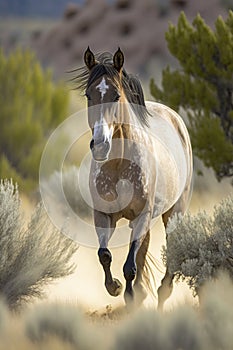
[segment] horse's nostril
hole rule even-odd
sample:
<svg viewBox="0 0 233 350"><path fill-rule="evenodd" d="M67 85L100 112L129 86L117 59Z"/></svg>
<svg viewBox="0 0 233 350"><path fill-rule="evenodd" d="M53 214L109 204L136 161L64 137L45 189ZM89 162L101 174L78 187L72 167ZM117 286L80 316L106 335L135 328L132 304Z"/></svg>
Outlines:
<svg viewBox="0 0 233 350"><path fill-rule="evenodd" d="M94 139L92 139L90 143L90 149L92 150L94 146Z"/></svg>

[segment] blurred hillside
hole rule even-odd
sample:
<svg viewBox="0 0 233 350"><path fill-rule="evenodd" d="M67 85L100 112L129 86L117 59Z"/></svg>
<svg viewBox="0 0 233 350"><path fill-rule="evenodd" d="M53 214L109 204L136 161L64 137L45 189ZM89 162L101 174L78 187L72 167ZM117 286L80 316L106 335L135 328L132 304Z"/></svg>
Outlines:
<svg viewBox="0 0 233 350"><path fill-rule="evenodd" d="M192 20L198 12L212 28L218 15L222 15L225 19L231 0L143 0L92 0L68 2L64 0L35 2L28 0L22 1L16 0L6 1L0 0L0 9L9 8L11 3L16 5L12 7L12 15L15 15L15 10L20 3L20 14L23 10L29 13L33 10L33 17L36 10L39 16L53 11L55 18L63 6L63 13L57 21L49 25L47 20L36 23L32 20L29 27L30 35L26 39L24 30L23 44L34 49L43 65L53 67L56 77L66 76L65 71L78 66L82 63L83 52L89 45L94 52L107 51L114 52L119 45L126 55L126 68L133 73L139 73L141 78L146 78L157 75L156 71L161 70L165 64L171 60L171 56L168 52L164 36L169 22L176 23L181 10L185 12L187 19ZM7 52L20 44L19 34L20 30L20 23L16 26L15 21L10 24L7 18L7 31L3 28L4 21L3 17L1 24L0 42Z"/></svg>
<svg viewBox="0 0 233 350"><path fill-rule="evenodd" d="M171 1L147 0L117 0L111 4L104 0L88 0L81 8L71 4L67 7L62 20L48 32L38 37L32 44L42 62L46 65L53 65L58 75L62 74L65 70L73 67L77 67L82 59L84 50L89 46L96 52L107 51L114 52L119 45L124 52L126 57L126 67L131 71L148 76L151 74L150 69L150 63L153 58L159 58L166 61L170 59L164 37L169 21L176 23L181 10L184 10L188 18L192 20L198 12L202 15L208 24L212 27L219 13L225 18L227 11L220 0Z"/></svg>

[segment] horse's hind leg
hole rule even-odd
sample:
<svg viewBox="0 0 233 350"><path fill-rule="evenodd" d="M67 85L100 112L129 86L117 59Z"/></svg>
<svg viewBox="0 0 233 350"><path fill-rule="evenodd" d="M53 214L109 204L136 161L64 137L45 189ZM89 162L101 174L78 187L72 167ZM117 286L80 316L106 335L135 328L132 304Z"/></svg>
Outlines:
<svg viewBox="0 0 233 350"><path fill-rule="evenodd" d="M157 292L158 294L158 308L159 310L163 310L163 307L165 302L170 296L172 292L173 288L173 281L174 275L169 273L169 271L167 267L166 270L165 275L161 282L161 286L159 287ZM174 210L174 208L173 206L170 210L162 215L162 218L165 228L166 229L169 217L173 214Z"/></svg>
<svg viewBox="0 0 233 350"><path fill-rule="evenodd" d="M166 230L169 218L176 213L179 213L184 214L188 206L192 191L192 177L190 177L189 180L186 185L184 191L178 200L175 204L173 204L175 205L162 215L162 219ZM161 282L161 286L158 289L158 309L162 310L163 308L164 302L168 299L172 292L173 288L173 283L174 275L170 273L168 267L166 269L165 275Z"/></svg>
<svg viewBox="0 0 233 350"><path fill-rule="evenodd" d="M113 296L117 296L121 293L122 289L122 285L119 280L112 277L111 268L112 257L111 253L107 247L109 240L114 232L116 223L112 219L109 215L96 211L94 211L94 215L96 230L99 239L100 247L98 251L99 260L104 269L105 277L105 286L109 294Z"/></svg>
<svg viewBox="0 0 233 350"><path fill-rule="evenodd" d="M143 276L146 263L146 257L148 250L150 239L150 231L148 231L137 254L136 260L137 268L137 273L134 285L135 293L135 301L137 305L140 305L146 297L147 293L143 285Z"/></svg>
<svg viewBox="0 0 233 350"><path fill-rule="evenodd" d="M146 244L145 238L149 230L150 221L151 219L151 215L150 211L146 211L134 220L131 224L132 229L130 249L125 263L123 269L124 275L126 282L126 286L124 295L126 304L129 304L134 298L133 280L135 279L138 271L137 260L138 253L141 255L144 248L145 250ZM143 241L145 245L140 254L139 252L143 244ZM139 277L141 272L139 271Z"/></svg>
<svg viewBox="0 0 233 350"><path fill-rule="evenodd" d="M173 281L174 275L170 274L168 269L167 267L165 274L165 275L161 282L161 286L158 289L158 310L162 311L165 302L170 296L172 292L173 288Z"/></svg>

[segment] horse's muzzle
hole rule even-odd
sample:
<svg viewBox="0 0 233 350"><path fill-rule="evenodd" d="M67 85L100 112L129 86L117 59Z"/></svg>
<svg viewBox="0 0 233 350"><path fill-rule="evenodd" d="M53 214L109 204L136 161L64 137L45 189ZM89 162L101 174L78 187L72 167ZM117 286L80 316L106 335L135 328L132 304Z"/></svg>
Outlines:
<svg viewBox="0 0 233 350"><path fill-rule="evenodd" d="M92 139L90 143L90 148L92 152L93 159L98 162L102 162L107 160L110 150L110 142L106 140L106 141L99 143L95 143L94 139Z"/></svg>

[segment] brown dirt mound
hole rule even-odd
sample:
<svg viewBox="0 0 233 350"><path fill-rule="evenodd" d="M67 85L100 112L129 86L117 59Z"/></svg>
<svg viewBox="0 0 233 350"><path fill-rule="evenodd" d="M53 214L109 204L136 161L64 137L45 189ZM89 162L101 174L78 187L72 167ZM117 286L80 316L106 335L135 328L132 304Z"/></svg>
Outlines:
<svg viewBox="0 0 233 350"><path fill-rule="evenodd" d="M50 65L54 67L57 76L61 76L70 68L77 67L82 60L83 54L88 45L96 52L107 51L114 52L119 45L127 57L127 68L134 72L143 71L144 66L148 63L151 57L156 56L169 57L164 36L169 22L176 23L181 10L184 10L189 20L193 19L198 12L211 27L220 13L224 18L228 13L221 5L220 0L197 0L193 1L183 0L143 0L117 0L111 4L108 3L104 0L88 0L81 6L70 4L66 9L62 20L54 27L49 31L33 39L33 45L39 57L45 65Z"/></svg>

